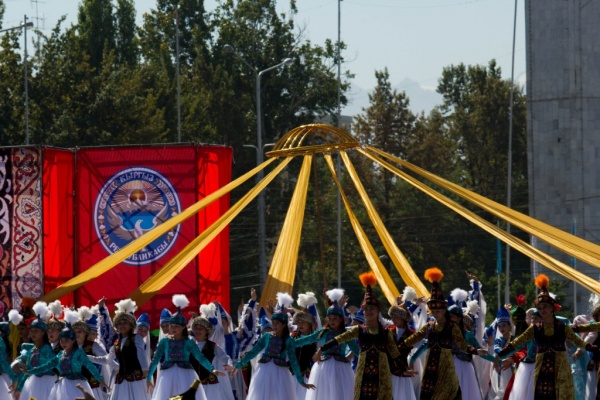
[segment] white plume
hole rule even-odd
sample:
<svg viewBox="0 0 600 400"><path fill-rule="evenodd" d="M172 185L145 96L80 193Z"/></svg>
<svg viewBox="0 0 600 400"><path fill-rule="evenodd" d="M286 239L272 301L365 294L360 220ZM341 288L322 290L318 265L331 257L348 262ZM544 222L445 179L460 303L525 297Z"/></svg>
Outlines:
<svg viewBox="0 0 600 400"><path fill-rule="evenodd" d="M63 311L63 307L59 299L55 301L50 303L48 306L49 311L57 318L61 315Z"/></svg>
<svg viewBox="0 0 600 400"><path fill-rule="evenodd" d="M459 288L456 288L452 290L450 294L455 303L462 303L464 300L465 302L468 297L468 292L464 290Z"/></svg>
<svg viewBox="0 0 600 400"><path fill-rule="evenodd" d="M19 325L22 321L23 320L23 316L20 314L18 310L13 309L9 311L8 316L9 320L15 325Z"/></svg>
<svg viewBox="0 0 600 400"><path fill-rule="evenodd" d="M415 289L409 286L406 286L403 292L402 297L402 301L405 302L407 301L414 302L418 297Z"/></svg>
<svg viewBox="0 0 600 400"><path fill-rule="evenodd" d="M277 300L279 305L283 307L288 308L292 305L294 301L292 296L287 293L279 292L276 295Z"/></svg>
<svg viewBox="0 0 600 400"><path fill-rule="evenodd" d="M216 310L217 306L213 303L208 303L210 304L202 304L200 307L200 313L206 318L216 318L217 315Z"/></svg>
<svg viewBox="0 0 600 400"><path fill-rule="evenodd" d="M77 312L67 308L67 309L64 310L64 321L72 325L73 324L78 321L79 321L79 315Z"/></svg>
<svg viewBox="0 0 600 400"><path fill-rule="evenodd" d="M556 294L555 294L551 292L548 293L551 298L555 300L556 300Z"/></svg>
<svg viewBox="0 0 600 400"><path fill-rule="evenodd" d="M477 300L473 300L471 301L467 301L467 305L466 309L468 314L476 315L478 314L480 310L480 306L478 304Z"/></svg>
<svg viewBox="0 0 600 400"><path fill-rule="evenodd" d="M90 309L93 314L99 314L100 310L99 309L99 305L97 304L93 306Z"/></svg>
<svg viewBox="0 0 600 400"><path fill-rule="evenodd" d="M116 312L121 312L134 313L137 309L137 307L136 302L130 299L125 299L116 303L115 305L117 308Z"/></svg>
<svg viewBox="0 0 600 400"><path fill-rule="evenodd" d="M303 308L307 308L318 303L318 301L314 293L312 292L307 292L304 294L300 294L298 297L297 304Z"/></svg>
<svg viewBox="0 0 600 400"><path fill-rule="evenodd" d="M190 302L187 297L183 294L177 294L172 296L172 301L175 306L182 309L186 308L190 303Z"/></svg>
<svg viewBox="0 0 600 400"><path fill-rule="evenodd" d="M326 291L326 294L328 298L329 298L331 302L338 301L343 297L345 292L344 289L339 288L335 288L330 290Z"/></svg>
<svg viewBox="0 0 600 400"><path fill-rule="evenodd" d="M90 308L86 306L83 306L78 309L78 313L82 321L86 321L92 317L93 313Z"/></svg>
<svg viewBox="0 0 600 400"><path fill-rule="evenodd" d="M43 320L45 320L49 315L49 311L47 303L39 301L34 304L32 308L37 318L37 316Z"/></svg>

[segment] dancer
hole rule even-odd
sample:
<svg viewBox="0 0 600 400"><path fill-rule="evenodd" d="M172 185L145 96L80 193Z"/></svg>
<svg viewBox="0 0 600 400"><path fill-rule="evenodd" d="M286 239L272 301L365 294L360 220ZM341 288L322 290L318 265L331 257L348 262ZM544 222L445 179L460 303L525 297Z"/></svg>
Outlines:
<svg viewBox="0 0 600 400"><path fill-rule="evenodd" d="M534 399L549 399L562 400L573 399L575 395L574 387L567 356L565 342L569 340L578 347L591 351L597 347L587 344L578 337L569 326L557 319L554 314L555 301L548 292L549 280L545 274L539 274L535 281L539 289L535 302L542 320L539 326L532 325L521 335L509 343L496 357L501 359L533 338L537 344L538 352L536 356L534 380Z"/></svg>
<svg viewBox="0 0 600 400"><path fill-rule="evenodd" d="M356 326L327 342L321 349L323 353L343 343L357 339L360 350L354 386L354 399L391 399L393 390L391 372L401 355L395 342L391 331L383 327L379 320L379 315L382 305L375 297L372 288L377 282L374 273L368 272L360 275L361 282L365 288L365 293L361 308L363 309L366 325Z"/></svg>
<svg viewBox="0 0 600 400"><path fill-rule="evenodd" d="M208 319L203 316L199 316L192 319L191 324L191 329L194 334L194 339L199 349L208 361L212 363L214 369L219 370L231 371L233 366L230 358L220 346L213 341L209 340L213 332L214 326ZM209 370L203 367L192 358L190 360L199 377L204 389L207 399L212 400L234 400L232 388L228 377L218 377ZM215 307L214 302L207 305L202 305L200 310L203 315L205 314L205 307Z"/></svg>
<svg viewBox="0 0 600 400"><path fill-rule="evenodd" d="M108 354L102 345L98 342L87 339L90 332L98 330L97 317L88 306L83 306L78 309L80 319L72 324L72 328L75 333L77 343L77 347L81 348L85 353L86 355L93 356L103 357ZM101 400L105 399L105 393L100 386L100 382L94 378L94 374L90 373L87 369L82 371L83 375L88 382L95 398ZM98 372L101 373L101 365L95 365Z"/></svg>
<svg viewBox="0 0 600 400"><path fill-rule="evenodd" d="M65 314L66 327L61 331L60 338L60 343L63 350L58 354L57 358L56 367L59 372L59 378L52 388L50 394L47 398L50 400L74 399L80 396L81 392L78 386L82 387L87 391L92 392L91 387L82 372L84 368L92 374L95 380L99 382L99 388L108 388L96 366L88 359L83 349L78 347L76 339L76 334L72 326L80 317L76 312L66 309Z"/></svg>
<svg viewBox="0 0 600 400"><path fill-rule="evenodd" d="M189 301L185 295L173 295L173 303L177 308L177 312L173 314L169 322L170 336L161 339L158 345L146 378L148 391L154 387L152 399L157 400L163 400L187 391L194 381L199 378L189 360L191 355L207 370L218 376L223 376L223 373L214 369L211 364L200 351L194 341L188 338L187 321L181 310L189 305ZM196 392L196 400L206 399L204 390L201 385ZM160 362L160 369L155 386L152 382L152 376L157 367ZM164 355L164 361L159 361Z"/></svg>
<svg viewBox="0 0 600 400"><path fill-rule="evenodd" d="M47 330L46 332L48 337L49 342L52 347L55 354L57 355L62 349L60 345L60 335L61 331L65 328L65 323L58 319L63 312L63 307L59 300L57 300L47 305L50 313L51 313L50 319L46 322Z"/></svg>
<svg viewBox="0 0 600 400"><path fill-rule="evenodd" d="M118 301L113 323L117 330L118 338L108 354L100 357L90 356L91 360L96 363L110 365L118 368L111 393L111 400L142 400L150 398L144 380L148 375L149 365L144 347L145 343L142 337L135 333L136 321L133 313L137 308L136 303L130 299Z"/></svg>
<svg viewBox="0 0 600 400"><path fill-rule="evenodd" d="M10 366L8 359L9 355L8 350L10 348L10 344L8 341L8 337L10 333L10 327L8 322L0 322L0 400L11 400L11 397L9 393L9 387L11 391L16 387L17 381L17 377Z"/></svg>
<svg viewBox="0 0 600 400"><path fill-rule="evenodd" d="M512 328L511 316L506 307L502 307L497 311L496 328L498 332L494 341L494 350L495 354L500 353L503 349L513 338L511 334ZM495 362L495 373L492 379L492 383L495 394L495 400L503 400L506 389L513 374L513 363L510 362L505 365L501 365Z"/></svg>
<svg viewBox="0 0 600 400"><path fill-rule="evenodd" d="M412 349L405 346L400 348L400 355L398 366L392 372L393 400L416 400L416 395L413 383L413 377L419 372L410 370L408 364L408 358ZM398 305L394 305L388 310L388 314L392 320L393 324L390 328L393 334L394 340L398 345L416 332L407 325L412 321L412 316L405 303Z"/></svg>
<svg viewBox="0 0 600 400"><path fill-rule="evenodd" d="M313 357L315 363L310 371L309 383L316 387L314 391L307 391L306 400L330 399L349 399L353 397L354 391L354 373L350 364L348 350L350 349L355 356L361 353L355 339L324 351L320 348ZM326 327L316 331L311 335L298 339L299 344L317 342L320 347L345 332L345 322L344 313L339 304L340 299L345 295L343 289L333 289L325 292L332 305L327 309Z"/></svg>
<svg viewBox="0 0 600 400"><path fill-rule="evenodd" d="M288 369L291 366L294 375L298 383L309 389L314 389L314 385L304 383L295 352L294 340L290 336L288 325L288 316L283 304L291 304L289 293L277 293L278 305L271 317L272 332L263 332L255 346L236 364L231 374L235 375L238 369L242 368L262 351L265 350L258 364L256 372L252 377L246 400L278 400L282 399L293 400L297 399L292 379Z"/></svg>
<svg viewBox="0 0 600 400"><path fill-rule="evenodd" d="M300 340L311 335L315 331L317 323L313 315L308 311L308 307L317 304L317 300L313 293L309 294L299 294L297 302L302 308L301 310L296 312L293 317L293 324L298 328L289 335L295 340L296 356L298 360L299 366L304 378L304 383L308 383L313 363L313 356L317 349L316 340L309 343L300 344ZM307 395L307 389L294 381L297 398L299 400L305 400Z"/></svg>
<svg viewBox="0 0 600 400"><path fill-rule="evenodd" d="M533 339L528 341L523 349L515 353L512 357L512 363L518 359L518 366L514 376L514 380L509 393L508 400L534 400L534 374L535 362L537 350L537 345ZM542 321L539 313L536 309L532 308L527 310L525 320L528 326L537 325ZM507 397L505 392L505 399Z"/></svg>
<svg viewBox="0 0 600 400"><path fill-rule="evenodd" d="M447 308L447 302L443 294L439 283L443 277L442 271L437 268L431 268L425 271L425 278L432 284L431 297L427 303L436 322L430 322L404 341L401 345L411 348L421 340L427 338L427 357L422 380L420 400L452 400L462 398L458 379L455 371L452 353L452 349L456 348L463 352L474 355L486 355L488 350L478 349L467 344L459 327L451 320Z"/></svg>
<svg viewBox="0 0 600 400"><path fill-rule="evenodd" d="M21 399L46 399L48 398L56 380L56 374L54 369L56 365L56 357L49 343L45 333L47 328L44 319L48 313L48 309L46 303L38 302L32 306L33 311L38 317L31 322L30 329L30 337L33 343L23 343L20 354L12 364L13 371L22 373L19 380L15 395L19 394ZM9 318L11 318L11 313L16 312L17 315L22 318L15 309L9 312ZM11 319L14 324L19 319L13 313L13 317L18 319Z"/></svg>

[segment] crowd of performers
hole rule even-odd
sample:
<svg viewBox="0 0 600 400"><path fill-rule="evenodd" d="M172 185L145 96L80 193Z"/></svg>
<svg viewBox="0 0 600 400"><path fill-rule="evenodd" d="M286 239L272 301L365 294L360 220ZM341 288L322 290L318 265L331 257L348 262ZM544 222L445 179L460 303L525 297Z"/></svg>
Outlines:
<svg viewBox="0 0 600 400"><path fill-rule="evenodd" d="M600 300L591 310L591 317L579 316L572 322L556 314L560 307L548 289L549 281L544 274L535 278L539 291L532 308L526 309L526 299L520 295L515 305L504 305L491 325L485 325L486 306L478 279L469 273L470 290L455 289L445 298L440 285L443 274L437 267L425 271L425 277L431 284L431 298L418 298L414 289L407 287L395 305L386 310L374 294L375 277L371 272L359 276L366 290L360 308L349 306L347 297L341 288L324 291L328 307L322 317L317 311L317 296L313 293L299 294L296 303L288 293L278 293L276 302L260 307L253 289L249 302L238 309L236 327L230 315L218 302L204 305L191 315L185 295L173 295L173 311L164 309L155 321L145 313L135 317L136 305L130 298L117 302L113 318L103 298L93 307L69 308L56 301L50 304L23 298L20 310L10 310L8 322L0 322L0 399L72 399L84 397L96 399L150 399L165 400L187 391L197 380L201 383L195 393L195 399L220 400L341 399L454 400L600 399L598 384ZM150 334L153 327L160 327L159 338Z"/></svg>

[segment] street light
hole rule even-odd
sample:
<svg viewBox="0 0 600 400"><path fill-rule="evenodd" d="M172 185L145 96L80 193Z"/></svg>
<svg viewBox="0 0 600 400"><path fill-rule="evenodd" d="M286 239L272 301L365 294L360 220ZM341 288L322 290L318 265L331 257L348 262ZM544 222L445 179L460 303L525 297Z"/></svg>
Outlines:
<svg viewBox="0 0 600 400"><path fill-rule="evenodd" d="M256 148L257 158L257 165L262 164L264 159L264 150L262 142L262 122L261 99L261 78L264 73L274 70L287 65L291 65L293 61L291 58L286 58L280 63L260 71L247 62L231 45L227 44L223 47L225 52L236 56L247 66L254 72L256 79L255 89L256 103L257 137L257 144ZM266 238L265 227L265 203L263 190L258 194L257 208L258 206L259 242L259 267L260 271L261 287L265 284L267 275L266 254L265 242ZM257 173L257 183L261 181L264 175L262 170Z"/></svg>
<svg viewBox="0 0 600 400"><path fill-rule="evenodd" d="M24 15L24 21L20 25L13 27L0 30L0 33L14 30L23 29L24 35L24 81L25 103L25 129L26 143L24 144L29 144L29 115L28 92L28 84L27 51L27 28L33 27L33 22L26 20L28 19L26 15Z"/></svg>

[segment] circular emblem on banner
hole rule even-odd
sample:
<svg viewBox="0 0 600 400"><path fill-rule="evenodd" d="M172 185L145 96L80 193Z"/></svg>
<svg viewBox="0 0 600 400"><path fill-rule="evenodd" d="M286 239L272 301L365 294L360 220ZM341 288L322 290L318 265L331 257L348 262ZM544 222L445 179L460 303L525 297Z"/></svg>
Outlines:
<svg viewBox="0 0 600 400"><path fill-rule="evenodd" d="M116 252L148 231L158 226L168 219L182 211L179 198L171 183L160 173L152 169L144 167L133 167L118 172L105 183L98 195L94 209L94 223L96 231L102 245L109 254ZM175 242L179 234L179 224L124 261L126 264L139 266L149 264L159 259L166 254Z"/></svg>

